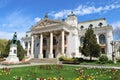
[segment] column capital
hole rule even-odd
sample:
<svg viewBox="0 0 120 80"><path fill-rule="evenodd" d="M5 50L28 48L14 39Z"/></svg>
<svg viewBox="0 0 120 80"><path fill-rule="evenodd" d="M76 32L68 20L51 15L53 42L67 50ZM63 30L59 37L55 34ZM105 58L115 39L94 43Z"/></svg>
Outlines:
<svg viewBox="0 0 120 80"><path fill-rule="evenodd" d="M31 34L31 36L35 36L37 34Z"/></svg>
<svg viewBox="0 0 120 80"><path fill-rule="evenodd" d="M66 31L63 29L61 29L61 31Z"/></svg>
<svg viewBox="0 0 120 80"><path fill-rule="evenodd" d="M49 33L54 33L53 29L52 31L49 31Z"/></svg>
<svg viewBox="0 0 120 80"><path fill-rule="evenodd" d="M43 33L38 34L41 35L43 35Z"/></svg>

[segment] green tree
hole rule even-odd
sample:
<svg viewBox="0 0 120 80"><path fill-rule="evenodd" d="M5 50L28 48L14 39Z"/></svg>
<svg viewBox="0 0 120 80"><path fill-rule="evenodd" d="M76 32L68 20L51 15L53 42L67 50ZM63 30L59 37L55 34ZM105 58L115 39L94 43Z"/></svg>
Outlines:
<svg viewBox="0 0 120 80"><path fill-rule="evenodd" d="M2 57L2 54L6 53L5 52L5 48L8 42L8 40L4 39L0 39L0 57Z"/></svg>
<svg viewBox="0 0 120 80"><path fill-rule="evenodd" d="M2 53L2 57L7 57L9 54L10 45L11 41L10 40L8 41L3 54Z"/></svg>
<svg viewBox="0 0 120 80"><path fill-rule="evenodd" d="M24 58L24 55L26 52L23 48L19 40L17 42L17 58L18 56L20 61L21 60Z"/></svg>
<svg viewBox="0 0 120 80"><path fill-rule="evenodd" d="M91 26L90 28L88 28L87 32L86 30L84 41L83 46L81 50L81 51L83 55L88 57L89 55L90 59L91 61L92 59L92 57L99 57L100 55L100 47L97 43L97 39L95 35L94 36L94 32Z"/></svg>
<svg viewBox="0 0 120 80"><path fill-rule="evenodd" d="M120 52L120 46L117 51Z"/></svg>

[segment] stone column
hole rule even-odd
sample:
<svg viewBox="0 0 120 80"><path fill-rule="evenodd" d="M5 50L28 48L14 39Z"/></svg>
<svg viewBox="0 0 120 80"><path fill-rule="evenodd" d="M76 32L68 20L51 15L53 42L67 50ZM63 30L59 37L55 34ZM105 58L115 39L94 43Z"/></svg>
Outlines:
<svg viewBox="0 0 120 80"><path fill-rule="evenodd" d="M40 43L39 41L40 49L39 54L39 58L43 58L43 36L41 32L40 37Z"/></svg>
<svg viewBox="0 0 120 80"><path fill-rule="evenodd" d="M65 56L64 51L65 46L64 37L64 31L63 29L61 34L62 38L61 47L61 52L63 56Z"/></svg>
<svg viewBox="0 0 120 80"><path fill-rule="evenodd" d="M97 42L99 45L99 36L100 35L96 34Z"/></svg>
<svg viewBox="0 0 120 80"><path fill-rule="evenodd" d="M29 49L30 51L30 42L28 40L28 45L27 52L27 56L30 56Z"/></svg>
<svg viewBox="0 0 120 80"><path fill-rule="evenodd" d="M34 35L32 35L31 38L31 58L34 58Z"/></svg>
<svg viewBox="0 0 120 80"><path fill-rule="evenodd" d="M22 44L24 50L25 48L25 41L22 41Z"/></svg>
<svg viewBox="0 0 120 80"><path fill-rule="evenodd" d="M53 58L53 32L50 32L50 51L49 58Z"/></svg>
<svg viewBox="0 0 120 80"><path fill-rule="evenodd" d="M70 56L69 55L68 52L69 54L68 49L68 35L66 35L66 57Z"/></svg>

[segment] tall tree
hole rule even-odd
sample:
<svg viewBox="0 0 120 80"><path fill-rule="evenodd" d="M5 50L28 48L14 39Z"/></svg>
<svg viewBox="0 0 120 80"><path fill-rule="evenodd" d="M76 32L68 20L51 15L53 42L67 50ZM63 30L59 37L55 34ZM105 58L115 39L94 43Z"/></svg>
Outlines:
<svg viewBox="0 0 120 80"><path fill-rule="evenodd" d="M86 31L84 40L83 47L81 50L81 51L83 55L88 57L89 55L90 59L91 61L92 59L92 57L99 57L100 55L100 47L97 43L97 39L95 35L94 36L94 32L91 26L90 29L89 27L87 31Z"/></svg>
<svg viewBox="0 0 120 80"><path fill-rule="evenodd" d="M26 52L23 48L19 40L17 42L17 58L18 56L20 61L21 60L24 58L24 55Z"/></svg>
<svg viewBox="0 0 120 80"><path fill-rule="evenodd" d="M120 46L117 51L120 52Z"/></svg>
<svg viewBox="0 0 120 80"><path fill-rule="evenodd" d="M6 52L4 52L5 50L5 48L8 42L8 40L4 39L0 39L0 57L2 57L2 54Z"/></svg>

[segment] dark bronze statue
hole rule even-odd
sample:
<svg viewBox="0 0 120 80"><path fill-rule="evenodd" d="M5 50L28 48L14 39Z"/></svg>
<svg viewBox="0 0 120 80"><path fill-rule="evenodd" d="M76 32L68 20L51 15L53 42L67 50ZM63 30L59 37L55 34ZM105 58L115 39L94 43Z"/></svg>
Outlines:
<svg viewBox="0 0 120 80"><path fill-rule="evenodd" d="M15 32L13 36L12 43L13 44L17 44L17 33Z"/></svg>

